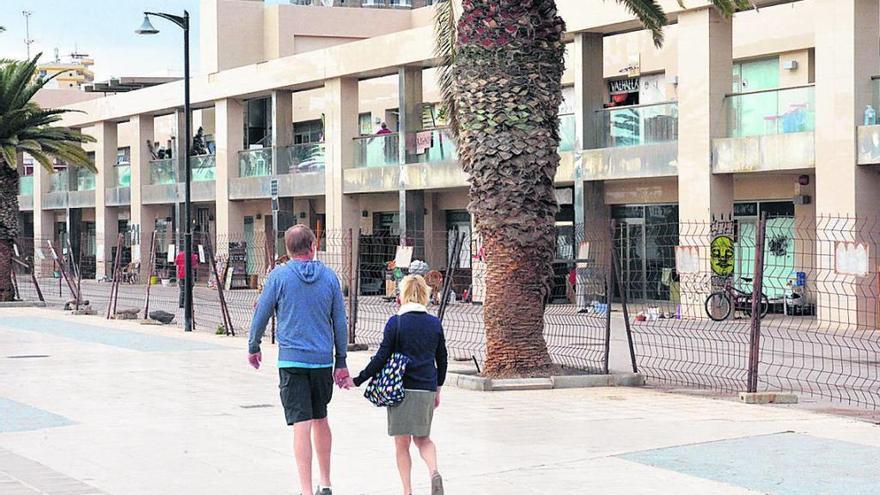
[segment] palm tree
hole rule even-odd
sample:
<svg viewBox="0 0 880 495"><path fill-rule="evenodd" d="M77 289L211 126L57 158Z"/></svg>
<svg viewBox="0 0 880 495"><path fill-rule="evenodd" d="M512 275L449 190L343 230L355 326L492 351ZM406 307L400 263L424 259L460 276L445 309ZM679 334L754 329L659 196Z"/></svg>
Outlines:
<svg viewBox="0 0 880 495"><path fill-rule="evenodd" d="M0 301L9 301L15 298L11 278L13 243L18 235L18 189L19 175L17 159L21 153L27 153L50 173L54 171L54 160L62 161L72 166L83 166L95 172L95 166L79 144L94 141L91 137L82 134L78 131L50 125L61 119L61 115L69 110L57 109L43 109L31 99L52 77L40 79L36 77L39 54L30 61L0 60Z"/></svg>
<svg viewBox="0 0 880 495"><path fill-rule="evenodd" d="M558 210L553 181L559 162L558 110L562 99L561 79L564 67L564 21L557 15L556 0L464 0L457 21L452 0L440 3L435 13L440 88L463 170L470 176L469 208L483 243L486 265L484 313L487 353L484 371L487 376L545 376L553 367L543 336L543 313L551 275L556 240L555 217ZM653 35L656 45L662 44L666 15L657 0L616 0L636 16ZM729 16L738 8L750 8L750 0L711 0L720 11Z"/></svg>

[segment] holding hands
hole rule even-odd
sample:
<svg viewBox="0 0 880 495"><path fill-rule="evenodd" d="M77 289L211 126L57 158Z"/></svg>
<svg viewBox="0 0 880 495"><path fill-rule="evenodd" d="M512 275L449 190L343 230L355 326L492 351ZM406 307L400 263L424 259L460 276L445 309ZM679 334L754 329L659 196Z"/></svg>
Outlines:
<svg viewBox="0 0 880 495"><path fill-rule="evenodd" d="M353 380L348 371L347 368L340 368L335 370L334 375L334 380L336 384L339 388L347 390L351 388L355 387Z"/></svg>

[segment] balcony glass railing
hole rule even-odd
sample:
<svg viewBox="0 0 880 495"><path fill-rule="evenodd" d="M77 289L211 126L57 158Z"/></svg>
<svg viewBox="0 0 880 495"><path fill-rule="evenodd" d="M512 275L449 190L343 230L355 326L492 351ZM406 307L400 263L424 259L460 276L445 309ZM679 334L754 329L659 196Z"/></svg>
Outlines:
<svg viewBox="0 0 880 495"><path fill-rule="evenodd" d="M449 136L446 128L437 128L420 131L413 134L409 141L408 163L435 163L453 160L457 160L458 157L455 144Z"/></svg>
<svg viewBox="0 0 880 495"><path fill-rule="evenodd" d="M321 142L313 143L302 143L279 148L278 155L281 161L278 165L277 174L290 174L323 171L325 168L325 162L326 158L325 151L325 144Z"/></svg>
<svg viewBox="0 0 880 495"><path fill-rule="evenodd" d="M176 175L176 163L174 159L160 159L158 160L152 160L149 162L150 178L150 185L174 184L177 182Z"/></svg>
<svg viewBox="0 0 880 495"><path fill-rule="evenodd" d="M120 188L126 188L130 187L131 181L131 168L129 164L119 164L115 166L116 178L116 183L115 187Z"/></svg>
<svg viewBox="0 0 880 495"><path fill-rule="evenodd" d="M601 110L596 113L597 142L600 148L605 148L633 146L674 141L678 139L678 107L677 102L660 103L623 107L614 107Z"/></svg>
<svg viewBox="0 0 880 495"><path fill-rule="evenodd" d="M86 169L80 168L76 171L77 175L76 191L91 191L96 189L96 177L94 173Z"/></svg>
<svg viewBox="0 0 880 495"><path fill-rule="evenodd" d="M569 152L574 151L576 130L575 118L575 114L564 114L559 116L559 135L560 139L558 151L560 152Z"/></svg>
<svg viewBox="0 0 880 495"><path fill-rule="evenodd" d="M783 88L728 95L725 100L727 105L728 119L728 137L741 137L815 131L815 108L814 87L810 85L788 88Z"/></svg>
<svg viewBox="0 0 880 495"><path fill-rule="evenodd" d="M49 193L58 192L67 192L69 189L69 177L67 168L62 170L56 170L50 177Z"/></svg>
<svg viewBox="0 0 880 495"><path fill-rule="evenodd" d="M388 133L390 134L372 135L355 138L355 168L391 166L399 164L399 142L400 138L398 133Z"/></svg>
<svg viewBox="0 0 880 495"><path fill-rule="evenodd" d="M31 174L30 176L19 176L19 195L26 196L33 196L34 178Z"/></svg>
<svg viewBox="0 0 880 495"><path fill-rule="evenodd" d="M256 149L247 150L239 152L239 177L258 177L272 175L272 148L260 148Z"/></svg>
<svg viewBox="0 0 880 495"><path fill-rule="evenodd" d="M205 155L195 155L190 158L191 174L192 182L215 181L216 163L216 158L214 154L207 154Z"/></svg>

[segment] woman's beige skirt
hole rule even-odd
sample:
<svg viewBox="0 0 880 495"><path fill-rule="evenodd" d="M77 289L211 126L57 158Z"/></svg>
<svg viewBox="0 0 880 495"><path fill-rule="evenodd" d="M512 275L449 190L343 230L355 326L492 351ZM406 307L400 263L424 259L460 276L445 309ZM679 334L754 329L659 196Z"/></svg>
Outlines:
<svg viewBox="0 0 880 495"><path fill-rule="evenodd" d="M406 389L404 399L400 405L387 408L388 426L388 432L389 436L411 435L421 437L426 437L430 435L436 392Z"/></svg>

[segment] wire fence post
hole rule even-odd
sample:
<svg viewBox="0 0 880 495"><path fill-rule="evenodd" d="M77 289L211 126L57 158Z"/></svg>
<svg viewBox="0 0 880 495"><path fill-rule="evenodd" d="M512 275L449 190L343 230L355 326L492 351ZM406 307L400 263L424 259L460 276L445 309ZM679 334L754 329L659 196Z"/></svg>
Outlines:
<svg viewBox="0 0 880 495"><path fill-rule="evenodd" d="M151 234L150 247L150 251L147 269L146 280L146 289L144 310L143 319L148 320L149 318L148 314L149 312L150 296L153 274L155 270L156 258L156 235L155 228Z"/></svg>
<svg viewBox="0 0 880 495"><path fill-rule="evenodd" d="M757 392L760 355L761 321L762 317L764 264L766 225L766 213L763 213L759 219L757 227L755 245L754 277L752 281L750 332L748 376L747 392L753 393Z"/></svg>
<svg viewBox="0 0 880 495"><path fill-rule="evenodd" d="M352 253L353 275L354 285L352 290L350 287L350 294L352 306L350 320L351 327L350 336L350 344L357 344L357 331L358 321L359 301L361 289L361 270L360 255L362 230L359 228L357 232L357 237L352 237L350 248Z"/></svg>

